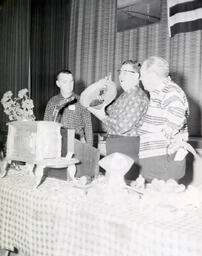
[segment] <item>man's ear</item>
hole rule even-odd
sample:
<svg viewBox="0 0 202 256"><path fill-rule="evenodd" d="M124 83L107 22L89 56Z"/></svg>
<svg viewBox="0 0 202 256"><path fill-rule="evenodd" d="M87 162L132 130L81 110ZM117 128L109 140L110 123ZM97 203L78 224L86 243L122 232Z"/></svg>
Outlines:
<svg viewBox="0 0 202 256"><path fill-rule="evenodd" d="M56 83L57 87L61 88L60 87L58 80L56 80Z"/></svg>

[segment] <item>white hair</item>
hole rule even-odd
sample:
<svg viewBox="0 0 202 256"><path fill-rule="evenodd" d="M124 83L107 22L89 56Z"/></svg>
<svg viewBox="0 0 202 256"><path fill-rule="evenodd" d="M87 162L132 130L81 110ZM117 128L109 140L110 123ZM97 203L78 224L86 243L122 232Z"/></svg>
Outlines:
<svg viewBox="0 0 202 256"><path fill-rule="evenodd" d="M160 57L154 56L152 56L150 57L144 61L142 65L142 69L149 71L151 71L155 73L160 77L168 77L169 73L169 66L168 62L164 59Z"/></svg>

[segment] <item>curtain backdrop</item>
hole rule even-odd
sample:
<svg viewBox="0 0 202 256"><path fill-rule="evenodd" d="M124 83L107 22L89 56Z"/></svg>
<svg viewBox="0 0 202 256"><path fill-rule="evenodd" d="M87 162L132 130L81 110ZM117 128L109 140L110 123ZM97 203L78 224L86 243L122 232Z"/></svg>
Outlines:
<svg viewBox="0 0 202 256"><path fill-rule="evenodd" d="M196 136L200 136L202 133L201 129L202 129L202 75L202 31L200 30L198 31L178 34L174 36L171 40L170 49L171 49L170 54L171 74L175 81L183 88L186 93L188 97L190 109L189 126L190 134Z"/></svg>
<svg viewBox="0 0 202 256"><path fill-rule="evenodd" d="M31 77L32 97L34 101L37 120L43 119L45 107L50 97L58 93L58 89L55 83L55 74L60 70L68 67L69 32L70 16L70 1L66 0L33 0L31 8L31 38L30 42L31 62Z"/></svg>
<svg viewBox="0 0 202 256"><path fill-rule="evenodd" d="M75 78L76 83L75 86L75 91L80 94L86 87L97 80L106 76L110 72L114 73L115 42L116 30L116 0L72 0L70 33L71 37L69 48L69 64ZM94 129L94 131L100 130L99 123L96 119L92 117Z"/></svg>
<svg viewBox="0 0 202 256"><path fill-rule="evenodd" d="M6 91L11 90L17 97L17 91L23 88L29 88L29 47L30 25L30 0L7 0L6 2L5 0L0 13L0 99ZM8 119L5 113L3 113L3 108L0 103L0 130L7 130L6 123Z"/></svg>
<svg viewBox="0 0 202 256"><path fill-rule="evenodd" d="M76 0L72 1L70 34L71 36L69 51L69 59L70 67L74 74L76 81L80 80L84 88L88 86L91 83L105 76L110 72L114 72L114 64L116 25L116 0Z"/></svg>

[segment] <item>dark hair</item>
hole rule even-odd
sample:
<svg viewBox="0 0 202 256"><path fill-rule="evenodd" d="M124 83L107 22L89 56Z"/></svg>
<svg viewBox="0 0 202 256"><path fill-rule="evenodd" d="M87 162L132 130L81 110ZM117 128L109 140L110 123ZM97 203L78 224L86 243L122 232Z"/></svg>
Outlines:
<svg viewBox="0 0 202 256"><path fill-rule="evenodd" d="M58 71L56 74L56 80L58 80L58 76L62 73L67 74L72 74L72 72L71 71L67 69L65 69Z"/></svg>
<svg viewBox="0 0 202 256"><path fill-rule="evenodd" d="M131 65L134 70L135 71L139 73L140 72L141 64L139 62L135 60L136 61L132 60L125 60L122 64L122 66L127 64Z"/></svg>

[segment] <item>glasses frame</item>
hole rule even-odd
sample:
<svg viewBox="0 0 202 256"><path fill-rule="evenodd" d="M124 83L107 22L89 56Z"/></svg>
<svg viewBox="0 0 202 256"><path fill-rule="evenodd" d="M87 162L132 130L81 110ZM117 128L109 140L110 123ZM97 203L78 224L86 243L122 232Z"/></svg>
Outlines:
<svg viewBox="0 0 202 256"><path fill-rule="evenodd" d="M137 73L138 75L138 72L134 71L124 70L118 70L116 71L120 74L122 72L126 72L136 74Z"/></svg>

